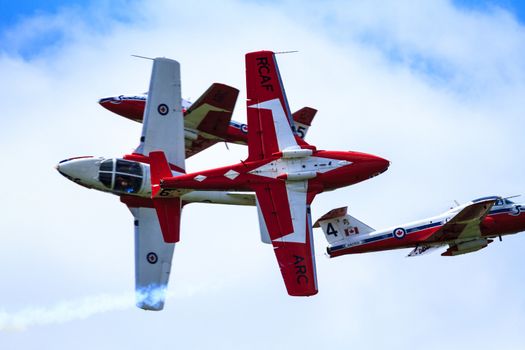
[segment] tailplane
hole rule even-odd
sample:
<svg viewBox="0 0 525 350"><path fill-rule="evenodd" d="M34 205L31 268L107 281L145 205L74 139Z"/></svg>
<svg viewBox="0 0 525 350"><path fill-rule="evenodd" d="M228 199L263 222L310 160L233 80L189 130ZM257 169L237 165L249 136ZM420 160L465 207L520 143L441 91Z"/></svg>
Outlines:
<svg viewBox="0 0 525 350"><path fill-rule="evenodd" d="M165 243L175 243L179 241L180 235L180 225L182 206L182 202L178 194L160 188L160 182L162 178L173 176L170 169L168 162L163 151L155 151L149 153L152 190L152 198L153 204L156 210L163 237Z"/></svg>

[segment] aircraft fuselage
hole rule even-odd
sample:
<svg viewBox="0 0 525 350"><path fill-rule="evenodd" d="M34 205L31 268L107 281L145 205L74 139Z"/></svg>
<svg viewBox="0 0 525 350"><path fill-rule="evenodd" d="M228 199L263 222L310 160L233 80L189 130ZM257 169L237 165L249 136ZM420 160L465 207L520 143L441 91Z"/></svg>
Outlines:
<svg viewBox="0 0 525 350"><path fill-rule="evenodd" d="M132 206L153 207L151 200L151 183L149 159L143 155L133 154L118 158L110 158L86 156L66 159L58 163L56 167L61 174L70 180L82 186L120 196L123 202ZM185 202L198 202L243 205L255 205L253 195L247 194L243 195L231 194L221 191L210 191L202 192L186 190L181 199ZM175 176L183 174L172 165L172 174Z"/></svg>
<svg viewBox="0 0 525 350"><path fill-rule="evenodd" d="M455 216L462 207L450 209L441 215L418 221L391 227L386 229L363 234L349 231L341 233L346 235L347 240L343 243L327 247L328 254L333 257L349 254L363 253L396 249L416 247L422 244L428 245L430 237ZM491 242L491 238L517 233L525 230L525 206L519 204L502 202L501 206L496 204L482 220L479 226L481 234L477 237L464 237L465 241L475 241L476 238L483 239L475 248L481 249ZM453 242L446 240L437 240L430 243L437 245L443 245ZM461 237L453 241L461 241Z"/></svg>
<svg viewBox="0 0 525 350"><path fill-rule="evenodd" d="M314 151L307 149L304 155L293 156L280 154L275 155L267 159L243 162L233 165L169 178L161 180L161 188L165 189L168 197L170 189L190 189L248 191L253 190L253 186L274 181L297 181L308 180L308 187L304 192L314 192L319 193L323 191L351 185L373 177L387 170L389 162L382 158L368 154L357 152L323 151Z"/></svg>

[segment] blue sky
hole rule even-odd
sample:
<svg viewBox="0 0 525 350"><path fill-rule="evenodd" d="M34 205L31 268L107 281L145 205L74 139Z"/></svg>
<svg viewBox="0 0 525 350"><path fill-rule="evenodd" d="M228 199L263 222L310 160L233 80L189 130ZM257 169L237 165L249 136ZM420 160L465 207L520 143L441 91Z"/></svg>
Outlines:
<svg viewBox="0 0 525 350"><path fill-rule="evenodd" d="M107 4L103 2L33 2L30 7L1 3L0 92L5 101L0 105L0 133L5 165L17 170L0 172L0 182L4 184L0 243L0 327L0 348L106 349L146 347L287 349L294 347L402 349L422 343L427 348L521 349L525 347L525 283L522 270L525 235L517 234L476 253L448 259L435 254L407 260L407 250L326 259L323 254L326 242L321 232L314 232L320 292L316 297L299 299L287 297L271 248L260 244L255 212L250 208L190 205L183 212L182 242L176 247L170 284L172 296L161 313L147 313L133 307L133 248L131 215L115 197L82 188L61 177L52 167L59 160L78 155L122 156L135 146L141 126L110 114L95 103L99 97L146 91L149 79L150 63L129 55L166 56L181 61L183 96L194 100L213 82L222 82L241 89L233 119L245 122L244 53L258 49L299 50L299 54L278 56L280 69L292 110L309 105L319 110L307 139L318 148L365 151L392 160L390 170L372 180L317 197L312 209L315 219L334 207L349 205L351 214L373 227L380 228L435 215L460 202L487 195L524 194L522 149L525 81L523 6L516 2L385 1L304 3L296 1L272 2L226 0L219 5L198 0L190 5L168 1L148 2L136 1ZM247 155L244 147L218 145L187 161L188 171L234 163Z"/></svg>
<svg viewBox="0 0 525 350"><path fill-rule="evenodd" d="M470 9L480 11L480 12L489 11L496 7L500 8L507 11L517 18L522 24L525 19L525 5L522 1L502 0L495 0L497 1L490 0L486 1L466 0L456 0L452 2L458 6L466 9Z"/></svg>
<svg viewBox="0 0 525 350"><path fill-rule="evenodd" d="M16 54L28 59L38 57L43 51L47 52L59 48L70 40L70 33L54 21L58 15L75 17L85 26L85 30L104 34L114 22L129 22L136 14L124 9L136 2L132 0L102 1L62 1L58 1L1 2L0 25L0 30L2 41L0 48L12 54ZM31 29L24 32L20 35L20 29L25 27Z"/></svg>

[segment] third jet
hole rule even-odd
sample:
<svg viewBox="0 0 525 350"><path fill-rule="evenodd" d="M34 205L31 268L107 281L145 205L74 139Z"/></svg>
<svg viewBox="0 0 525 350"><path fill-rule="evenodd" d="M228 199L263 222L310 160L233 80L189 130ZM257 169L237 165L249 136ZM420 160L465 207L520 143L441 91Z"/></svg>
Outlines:
<svg viewBox="0 0 525 350"><path fill-rule="evenodd" d="M506 198L495 196L480 198L451 209L439 215L425 219L380 230L375 230L347 213L347 207L333 209L318 220L313 227L321 227L324 232L329 243L327 252L330 257L334 257L349 254L372 252L405 248L413 248L408 257L418 256L439 249L447 248L441 255L446 256L454 256L477 251L486 247L497 237L517 233L525 230L525 206L514 203Z"/></svg>

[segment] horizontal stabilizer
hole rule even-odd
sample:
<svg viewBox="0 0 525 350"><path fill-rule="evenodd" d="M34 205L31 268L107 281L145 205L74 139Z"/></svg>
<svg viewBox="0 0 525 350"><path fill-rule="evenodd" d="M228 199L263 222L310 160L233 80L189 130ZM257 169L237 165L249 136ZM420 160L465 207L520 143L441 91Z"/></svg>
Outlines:
<svg viewBox="0 0 525 350"><path fill-rule="evenodd" d="M150 163L150 173L152 188L152 197L156 197L160 189L160 182L162 178L169 177L173 176L168 162L163 151L155 151L149 153Z"/></svg>
<svg viewBox="0 0 525 350"><path fill-rule="evenodd" d="M180 222L182 207L182 202L180 197L170 197L171 194L160 188L160 182L162 178L173 176L163 151L155 151L149 153L150 163L150 173L152 189L152 196L153 204L156 210L165 243L175 243L179 241L180 235Z"/></svg>

